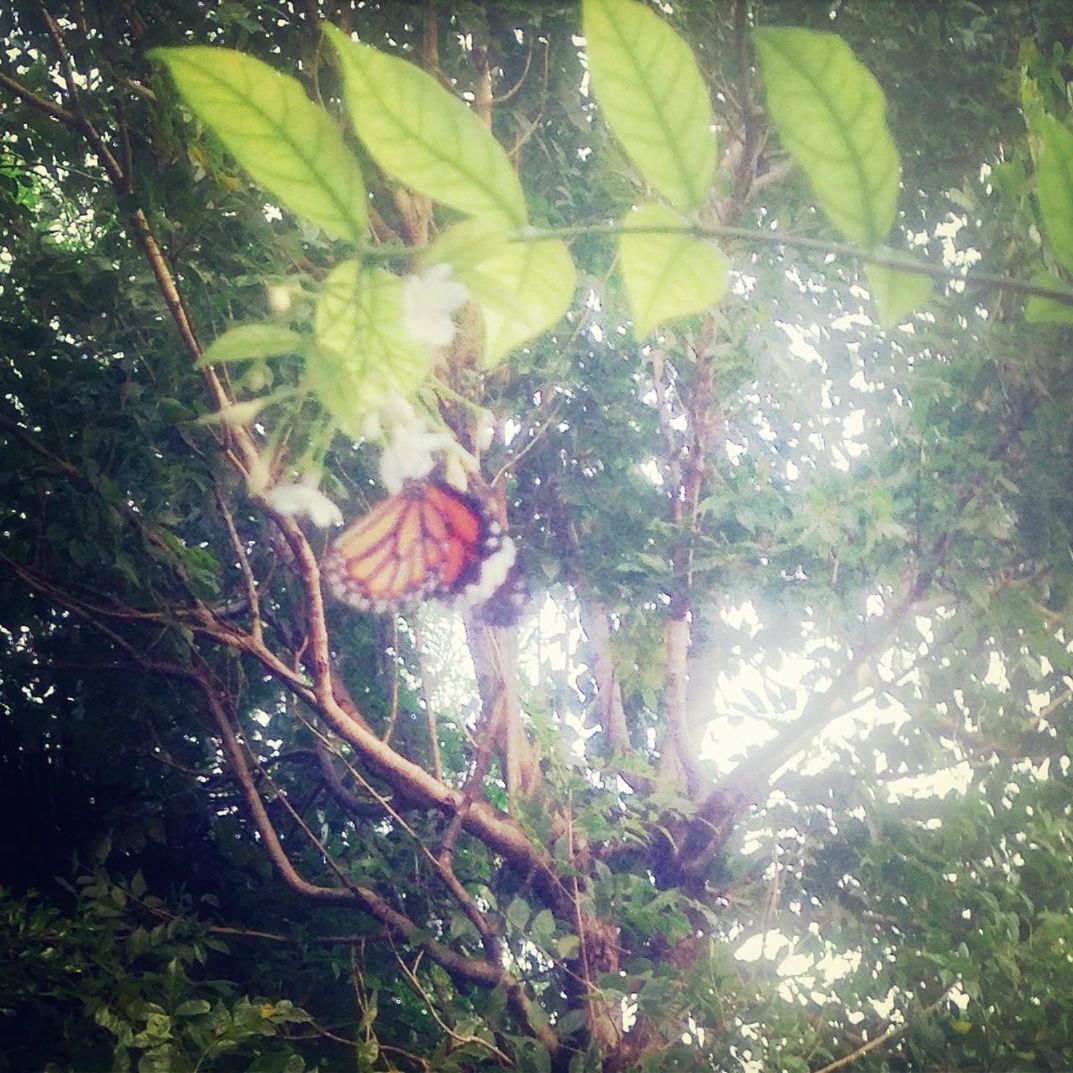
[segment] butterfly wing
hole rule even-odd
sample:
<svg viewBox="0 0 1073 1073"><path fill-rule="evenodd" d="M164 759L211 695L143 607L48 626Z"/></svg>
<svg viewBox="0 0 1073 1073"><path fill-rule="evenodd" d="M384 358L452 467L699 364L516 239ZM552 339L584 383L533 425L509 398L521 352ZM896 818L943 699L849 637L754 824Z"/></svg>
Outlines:
<svg viewBox="0 0 1073 1073"><path fill-rule="evenodd" d="M383 611L407 607L428 595L447 597L460 592L479 577L482 562L502 545L500 527L477 499L439 481L415 482L378 505L349 526L333 544L323 564L323 572L330 589L341 600L362 610Z"/></svg>

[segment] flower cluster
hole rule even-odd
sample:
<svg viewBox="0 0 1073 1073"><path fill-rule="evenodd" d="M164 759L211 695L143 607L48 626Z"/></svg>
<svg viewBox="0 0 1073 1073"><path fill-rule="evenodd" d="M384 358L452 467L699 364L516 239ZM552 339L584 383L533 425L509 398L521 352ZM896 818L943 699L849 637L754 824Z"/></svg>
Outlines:
<svg viewBox="0 0 1073 1073"><path fill-rule="evenodd" d="M441 263L432 266L419 274L405 277L403 292L403 323L408 333L413 339L437 347L448 346L455 334L454 313L467 299L468 291L464 284L451 280L451 265Z"/></svg>

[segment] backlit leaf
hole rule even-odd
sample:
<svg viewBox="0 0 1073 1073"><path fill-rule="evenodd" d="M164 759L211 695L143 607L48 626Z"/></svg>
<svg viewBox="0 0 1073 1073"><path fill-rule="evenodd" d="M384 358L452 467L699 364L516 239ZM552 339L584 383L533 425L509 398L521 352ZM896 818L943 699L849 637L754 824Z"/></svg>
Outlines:
<svg viewBox="0 0 1073 1073"><path fill-rule="evenodd" d="M210 364L269 357L300 351L304 344L303 336L291 330L272 323L253 323L240 325L230 329L219 336L207 347L197 363L199 367Z"/></svg>
<svg viewBox="0 0 1073 1073"><path fill-rule="evenodd" d="M509 246L508 233L497 223L481 218L470 218L451 225L419 256L419 265L424 269L441 263L452 265L452 277L467 287L470 299L484 309L494 310L505 318L521 319L525 317L526 298L516 295L514 282L484 268L487 262L503 254Z"/></svg>
<svg viewBox="0 0 1073 1073"><path fill-rule="evenodd" d="M183 98L259 185L278 198L283 205L335 236L361 241L367 231L366 193L359 165L343 142L331 117L311 102L298 82L251 56L228 49L202 47L156 49L153 54L167 65Z"/></svg>
<svg viewBox="0 0 1073 1073"><path fill-rule="evenodd" d="M481 304L485 328L484 363L491 368L517 347L553 326L570 307L576 284L576 271L567 246L558 240L547 240L541 242L512 244L501 253L481 263L479 272L491 280L497 280L509 298L509 302L499 301L490 290L476 297Z"/></svg>
<svg viewBox="0 0 1073 1073"><path fill-rule="evenodd" d="M886 98L878 83L839 36L802 29L763 27L752 32L759 57L768 110L784 145L808 177L816 198L832 224L850 240L871 247L883 241L893 224L897 201L900 169L898 155L886 123Z"/></svg>
<svg viewBox="0 0 1073 1073"><path fill-rule="evenodd" d="M892 328L912 312L924 304L930 296L933 289L933 281L927 276L883 265L865 263L864 270L876 307L878 324L885 329Z"/></svg>
<svg viewBox="0 0 1073 1073"><path fill-rule="evenodd" d="M359 438L361 418L381 406L392 393L410 396L424 380L429 368L428 348L412 340L402 322L402 280L385 270L362 271L356 261L346 261L335 268L324 281L314 316L316 347L306 360L306 385L349 435Z"/></svg>
<svg viewBox="0 0 1073 1073"><path fill-rule="evenodd" d="M344 98L355 130L379 166L406 185L468 215L480 215L517 227L526 219L524 195L508 156L476 114L429 75L413 64L356 41L328 25L324 30L337 50L344 77Z"/></svg>
<svg viewBox="0 0 1073 1073"><path fill-rule="evenodd" d="M688 234L624 233L619 240L622 274L634 319L634 330L637 338L643 338L657 325L671 319L701 312L715 305L725 294L728 283L728 263L724 254L709 241ZM651 204L632 211L623 223L626 228L651 227L682 228L683 220L667 206Z"/></svg>
<svg viewBox="0 0 1073 1073"><path fill-rule="evenodd" d="M671 203L684 212L699 206L710 184L715 165L716 149L710 98L694 57L686 42L649 8L632 0L584 0L583 27L594 94L612 131L644 178Z"/></svg>

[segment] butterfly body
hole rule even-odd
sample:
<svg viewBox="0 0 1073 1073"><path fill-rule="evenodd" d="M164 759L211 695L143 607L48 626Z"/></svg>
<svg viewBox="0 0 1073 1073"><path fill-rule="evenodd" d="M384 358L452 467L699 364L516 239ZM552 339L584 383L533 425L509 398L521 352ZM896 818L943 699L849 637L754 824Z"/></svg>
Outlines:
<svg viewBox="0 0 1073 1073"><path fill-rule="evenodd" d="M427 597L469 596L470 590L480 600L492 594L482 592L482 575L491 563L496 576L511 572L515 548L488 507L475 497L437 479L410 482L350 525L334 542L322 564L323 577L336 597L358 609L377 612L404 609Z"/></svg>

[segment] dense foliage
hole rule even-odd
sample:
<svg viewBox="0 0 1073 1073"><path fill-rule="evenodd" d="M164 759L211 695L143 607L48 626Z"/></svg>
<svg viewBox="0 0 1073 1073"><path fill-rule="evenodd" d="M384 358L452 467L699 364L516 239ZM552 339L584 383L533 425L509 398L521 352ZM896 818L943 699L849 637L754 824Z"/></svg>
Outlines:
<svg viewBox="0 0 1073 1073"><path fill-rule="evenodd" d="M1073 1066L1073 685L1067 622L1073 607L1073 378L1069 374L1073 216L1068 6L1059 0L940 4L899 0L541 3L18 2L0 12L5 52L0 68L0 531L0 860L0 1070L596 1070L1061 1069ZM470 482L510 524L530 596L516 626L433 601L396 615L359 612L322 591L319 566L330 538L272 492L310 472L349 519L376 503L391 415L365 420L399 391L480 463ZM429 375L402 326L380 331L403 276L448 260L474 297ZM482 160L463 182L440 181L457 162L426 129L400 140L391 119L410 87ZM248 104L268 100L258 60L296 80L269 84L305 127L278 128L310 170L284 175ZM622 75L622 50L639 38L674 59ZM434 73L446 103L389 56ZM204 88L246 79L223 111ZM230 68L190 44L238 50ZM379 281L352 304L349 277Z"/></svg>

